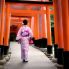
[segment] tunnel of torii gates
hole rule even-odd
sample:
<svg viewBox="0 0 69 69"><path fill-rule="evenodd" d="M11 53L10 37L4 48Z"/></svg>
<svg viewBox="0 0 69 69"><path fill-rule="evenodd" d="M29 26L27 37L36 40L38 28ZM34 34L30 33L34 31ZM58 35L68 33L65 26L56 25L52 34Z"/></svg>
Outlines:
<svg viewBox="0 0 69 69"><path fill-rule="evenodd" d="M54 14L54 33L55 37L54 50L54 57L57 58L57 63L61 65L64 65L64 68L66 69L67 66L69 68L68 64L69 66L69 18L68 20L69 16L68 18L69 13L68 10L69 10L68 8L69 4L68 0L53 0L53 2L36 2L30 3L26 1L26 3L17 3L11 2L13 3L9 2L5 2L5 0L1 0L1 11L0 18L1 16L0 23L0 49L1 47L0 51L1 50L0 54L0 58L3 58L3 55L7 55L9 47L9 42L10 30L10 26L12 25L16 25L20 28L23 19L28 19L29 23L28 26L30 26L34 34L35 41L36 40L37 40L41 38L46 38L47 42L47 54L52 54L52 46L53 48L52 43L51 29L50 20L50 14ZM14 7L15 5L18 6L25 6L29 8L27 9L23 9L23 11L20 7L19 9ZM37 7L41 7L40 10L32 10L30 9L34 6ZM55 9L52 11L50 10L50 6L51 6Z"/></svg>

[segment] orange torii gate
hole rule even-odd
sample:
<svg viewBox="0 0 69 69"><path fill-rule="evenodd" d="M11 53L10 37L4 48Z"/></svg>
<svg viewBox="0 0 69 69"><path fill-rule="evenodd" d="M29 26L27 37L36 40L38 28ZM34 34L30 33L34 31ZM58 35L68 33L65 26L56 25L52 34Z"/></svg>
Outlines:
<svg viewBox="0 0 69 69"><path fill-rule="evenodd" d="M57 62L58 64L63 64L63 48L64 48L64 44L63 43L64 41L63 41L63 27L62 27L62 10L61 10L61 6L59 5L62 2L60 0L56 1L56 0L54 0L54 10L55 12L54 12L54 15L55 15L55 23L54 24L55 26L54 27L58 29L55 31L55 34L59 35L57 37L59 38L57 39L58 41L55 40L56 41L56 44L58 42L58 48L57 51L59 51L57 52L59 54L57 55ZM56 33L56 31L59 31ZM57 14L58 16L56 16ZM58 7L59 7L59 8ZM58 9L58 10L57 10ZM61 12L60 11L61 11ZM58 34L57 34L58 33ZM60 55L60 56L59 56Z"/></svg>
<svg viewBox="0 0 69 69"><path fill-rule="evenodd" d="M41 14L42 16L43 14L47 14L48 12L46 12L46 10L37 11L35 10L34 12L33 10L18 10L18 9L13 9L11 8L11 13L12 13L12 16L34 16L34 17L37 16L36 14ZM52 45L52 39L51 39L51 29L50 29L51 27L49 27L50 26L50 24L49 25L47 23L48 27L47 27L48 29L47 28L48 32L44 31L46 29L44 27L45 26L45 23L43 23L44 20L42 20L42 32L43 34L40 35L43 35L42 37L44 37L47 38L47 35L46 34L49 33L48 35L49 35L50 38L48 38L48 40L51 40L47 42L50 42L50 44L48 43L49 46L48 46L49 48L52 49L52 46L51 45ZM39 36L39 31L36 30L39 28L37 26L38 26L38 22L36 22L34 23L34 30L33 33L34 33L34 36L37 40ZM47 16L48 17L47 19L48 19L47 21L48 21L48 23L50 23L50 21L49 20L50 20L50 15L49 15L49 17ZM49 13L49 14L53 14L53 12ZM38 19L36 18L35 21ZM44 6L41 6L41 7L44 7ZM26 12L28 12L27 14ZM51 51L50 49L49 51ZM13 4L14 5L14 4ZM22 6L22 5L21 6ZM50 8L49 8L50 9ZM48 10L48 9L47 9ZM34 14L33 13L34 13ZM49 19L48 19L49 18ZM36 23L36 24L35 24ZM37 27L37 28L36 27ZM44 29L43 28L44 28ZM49 33L50 32L50 33ZM51 45L50 44L51 44ZM51 48L50 47L51 47Z"/></svg>
<svg viewBox="0 0 69 69"><path fill-rule="evenodd" d="M15 10L15 9L11 9L10 6L12 4L10 2L7 2L5 3L5 0L3 2L4 2L4 4L1 5L5 5L6 4L6 9L3 7L2 8L4 8L5 10L2 10L3 12L6 13L6 18L5 19L6 19L5 27L3 29L5 28L5 31L4 30L1 30L1 31L5 35L2 37L2 41L4 37L4 44L2 44L4 48L5 47L4 51L6 51L4 52L4 55L6 55L9 47L10 19L11 16L33 16L35 20L34 21L35 23L33 25L34 25L33 32L34 32L34 36L36 39L39 38L39 29L38 29L38 16L37 15L39 13L39 14L46 14L46 11L45 10L42 10L42 11L25 10L23 11L23 10ZM45 3L43 2L39 4L38 2L36 3L34 2L34 4L30 4L28 3L28 5L31 5L34 6L35 4L36 6L46 6L47 3L45 2ZM17 13L17 15L15 14L16 13L15 11L18 11L19 12L19 14ZM51 37L47 39L50 40ZM28 12L28 13L25 13L25 12ZM48 31L48 32L51 32L51 31ZM43 5L42 3L44 3ZM52 4L51 2L50 4ZM1 23L4 24L4 23ZM1 37L2 35L0 36ZM26 5L27 3L25 5ZM51 35L49 34L51 36ZM3 43L3 41L2 42ZM0 44L1 45L1 43ZM51 43L49 45L51 44ZM14 4L15 4L15 3ZM38 4L37 3L38 3ZM46 3L46 4L45 4ZM48 4L49 4L49 3ZM14 11L13 11L14 10ZM6 11L6 12L5 11ZM22 13L21 12L22 12ZM21 14L20 14L21 13ZM34 14L33 14L34 13ZM4 18L3 18L4 19ZM47 21L48 22L48 21ZM3 31L4 31L4 32ZM49 42L49 41L48 41Z"/></svg>
<svg viewBox="0 0 69 69"><path fill-rule="evenodd" d="M63 69L65 69L69 68L69 0L64 1L66 0L55 0L53 1L54 3L54 10L55 24L55 31L58 31L54 33L56 33L56 44L58 44L58 52L57 50L58 54L58 58L57 56L58 61L57 61L59 65L63 65Z"/></svg>
<svg viewBox="0 0 69 69"><path fill-rule="evenodd" d="M4 28L5 16L4 18L5 12L5 0L1 0L1 13L2 11L1 17L0 30L0 59L4 58L3 57L3 45L4 47L3 42L4 32Z"/></svg>
<svg viewBox="0 0 69 69"><path fill-rule="evenodd" d="M12 16L29 16L32 17L33 16L35 20L34 20L34 30L33 30L34 36L35 38L38 39L39 36L38 35L40 35L38 34L38 18L37 16L36 13L33 12L31 12L32 11L28 12L28 11L24 11L22 10L22 11L18 12L18 15L17 14L16 12L18 11L15 12L14 10L11 10ZM28 13L25 13L25 12L28 12ZM14 13L16 13L15 15ZM21 15L19 15L21 13ZM13 11L13 12L12 11ZM21 12L22 12L22 13ZM34 13L34 14L33 13ZM37 29L37 30L36 30Z"/></svg>
<svg viewBox="0 0 69 69"><path fill-rule="evenodd" d="M59 62L57 63L62 65L63 64L64 66L64 69L68 69L67 68L69 69L69 65L68 67L69 63L69 18L68 20L69 16L68 17L69 13L68 11L69 9L69 1L67 0L53 0L54 2L54 10L55 22L54 26L55 30L55 45L59 45L58 46L59 51L58 49L59 54L58 52L59 57L57 57L58 61ZM28 5L32 6L30 5L35 6L33 5L44 7L44 6L49 10L46 10L46 12L42 10L40 13L40 11L36 11L28 10L27 11L25 10L24 9L24 16L31 16L33 16L30 18L32 19L30 20L35 19L36 24L34 22L32 26L34 33L34 35L37 39L39 32L40 31L36 29L38 28L38 20L37 15L38 13L43 14L48 14L46 15L47 17L47 34L46 32L47 36L48 42L47 42L49 47L46 49L48 49L48 53L51 54L52 46L51 47L52 44L51 37L50 22L50 12L48 4L49 5L53 4L49 2L34 2L24 1L23 3L19 3L21 4L30 6ZM1 12L2 10L2 16L1 14L2 18L1 20L2 20L0 24L0 33L1 31L0 36L0 47L4 47L4 54L4 55L8 53L7 52L9 47L9 40L10 26L10 19L11 15L19 16L19 15L21 16L23 16L23 15L17 13L17 15L15 15L16 12L12 14L11 13L11 11L9 11L13 9L10 9L10 3L11 2L7 2L5 3L5 0L2 0L1 2L2 8ZM6 23L4 21L4 15L6 12L6 17L5 20L6 18ZM17 10L18 12L23 11L23 10ZM5 5L6 3L6 8L5 10ZM3 37L4 39L4 44L3 41ZM2 50L1 53L3 50L2 51L3 48L2 48L0 49ZM3 55L2 52L0 55ZM29 12L29 13L25 13L25 12ZM37 33L36 32L35 30L37 30ZM31 11L33 13L30 13ZM5 24L5 26L4 26L4 22ZM43 24L42 28L44 26ZM5 29L5 30L4 32L4 27ZM16 4L15 2L14 4ZM14 12L13 10L12 12ZM37 24L37 26L35 25ZM49 48L50 46L50 50ZM60 9L61 8L63 9ZM60 54L62 55L59 55ZM64 62L64 64L63 63Z"/></svg>

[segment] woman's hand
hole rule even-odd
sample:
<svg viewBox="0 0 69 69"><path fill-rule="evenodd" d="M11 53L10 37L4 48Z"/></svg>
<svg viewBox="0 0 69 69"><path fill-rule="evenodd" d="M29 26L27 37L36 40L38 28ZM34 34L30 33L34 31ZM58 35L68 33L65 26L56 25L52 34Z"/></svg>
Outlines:
<svg viewBox="0 0 69 69"><path fill-rule="evenodd" d="M18 44L21 44L21 39L19 39L18 42Z"/></svg>

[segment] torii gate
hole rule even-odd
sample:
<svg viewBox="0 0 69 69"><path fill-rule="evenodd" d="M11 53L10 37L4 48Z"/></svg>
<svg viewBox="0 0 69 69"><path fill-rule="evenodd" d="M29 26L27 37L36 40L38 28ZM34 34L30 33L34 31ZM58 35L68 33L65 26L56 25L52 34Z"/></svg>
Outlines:
<svg viewBox="0 0 69 69"><path fill-rule="evenodd" d="M55 13L54 11L55 18L54 29L55 27L54 31L55 29L55 44L58 45L58 58L57 56L58 60L58 64L63 64L64 66L64 69L68 68L69 69L69 18L68 20L69 16L68 17L69 13L69 10L68 12L69 8L69 0L53 0L54 4L54 9ZM9 8L10 4L8 3L6 3L7 8L6 9L6 17L5 32L5 36L4 33L4 22L5 8L5 0L2 0L2 4L1 2L2 6L2 20L1 18L2 22L0 24L0 47L4 47L5 49L3 50L6 50L5 53L8 53L6 52L9 46L9 39L10 25L10 18L11 14L10 16L11 11L10 10L10 6ZM51 45L52 45L51 40L51 38L50 31L51 33L50 28L50 24L49 25L48 22L50 23L49 15L50 11L49 13L49 9L47 5L45 5L51 3L49 2L45 2L43 3L44 2L40 3L40 5L42 5L47 6L47 13L46 11L47 15L46 14L47 18L47 31L48 30L47 34L48 46L51 48L50 44ZM34 2L32 3L30 2L27 4L31 3L29 4L36 5L34 4L39 5L39 3L40 2ZM3 36L4 38L4 45L3 42ZM28 2L23 2L26 3ZM41 13L40 11L39 13ZM49 50L51 50L50 48ZM64 64L63 63L64 61Z"/></svg>
<svg viewBox="0 0 69 69"><path fill-rule="evenodd" d="M53 3L47 2L32 2L35 4L30 4L26 2L27 5L30 5L35 6L33 5L44 7L42 6L47 6L47 10L36 11L30 10L17 10L10 8L10 4L12 3L8 2L5 3L5 0L2 1L3 5L2 3L3 8L2 6L3 10L1 11L3 11L2 16L3 17L2 19L2 23L1 27L2 25L0 36L0 46L4 47L4 55L6 55L9 47L9 40L10 26L10 19L11 15L14 16L12 15L17 16L34 16L34 20L35 18L34 22L35 20L34 25L33 31L34 35L35 38L39 38L39 34L38 23L38 19L37 15L38 13L44 15L42 14L47 14L46 17L47 15L46 19L47 17L47 33L46 31L47 36L46 39L47 37L48 42L48 46L50 46L47 48L51 50L48 50L48 54L49 53L52 53L50 52L49 51L51 51L52 49L52 43L51 36L50 23L50 12L49 7L50 6L46 5L50 3L50 5ZM6 20L5 27L4 24L3 20L4 22L4 16L6 10L6 18L5 18ZM20 12L21 14L19 14L15 15L16 11ZM43 28L45 24L42 24ZM6 8L5 10L5 6L6 4ZM3 43L3 39L4 37L4 41ZM46 32L43 30L42 30L42 31ZM29 13L24 13L27 12ZM5 33L4 31L5 28ZM23 13L21 13L21 12L22 12Z"/></svg>

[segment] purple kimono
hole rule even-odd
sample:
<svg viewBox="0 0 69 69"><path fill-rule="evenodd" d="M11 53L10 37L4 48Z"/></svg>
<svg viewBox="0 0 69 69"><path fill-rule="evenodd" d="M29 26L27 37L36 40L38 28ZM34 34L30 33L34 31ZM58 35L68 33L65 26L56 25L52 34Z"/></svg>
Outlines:
<svg viewBox="0 0 69 69"><path fill-rule="evenodd" d="M33 35L31 28L30 30L30 27L26 26L22 26L19 30L17 34L16 40L19 40L19 42L21 45L21 58L26 61L28 60L28 56L29 44L29 39L34 36Z"/></svg>

